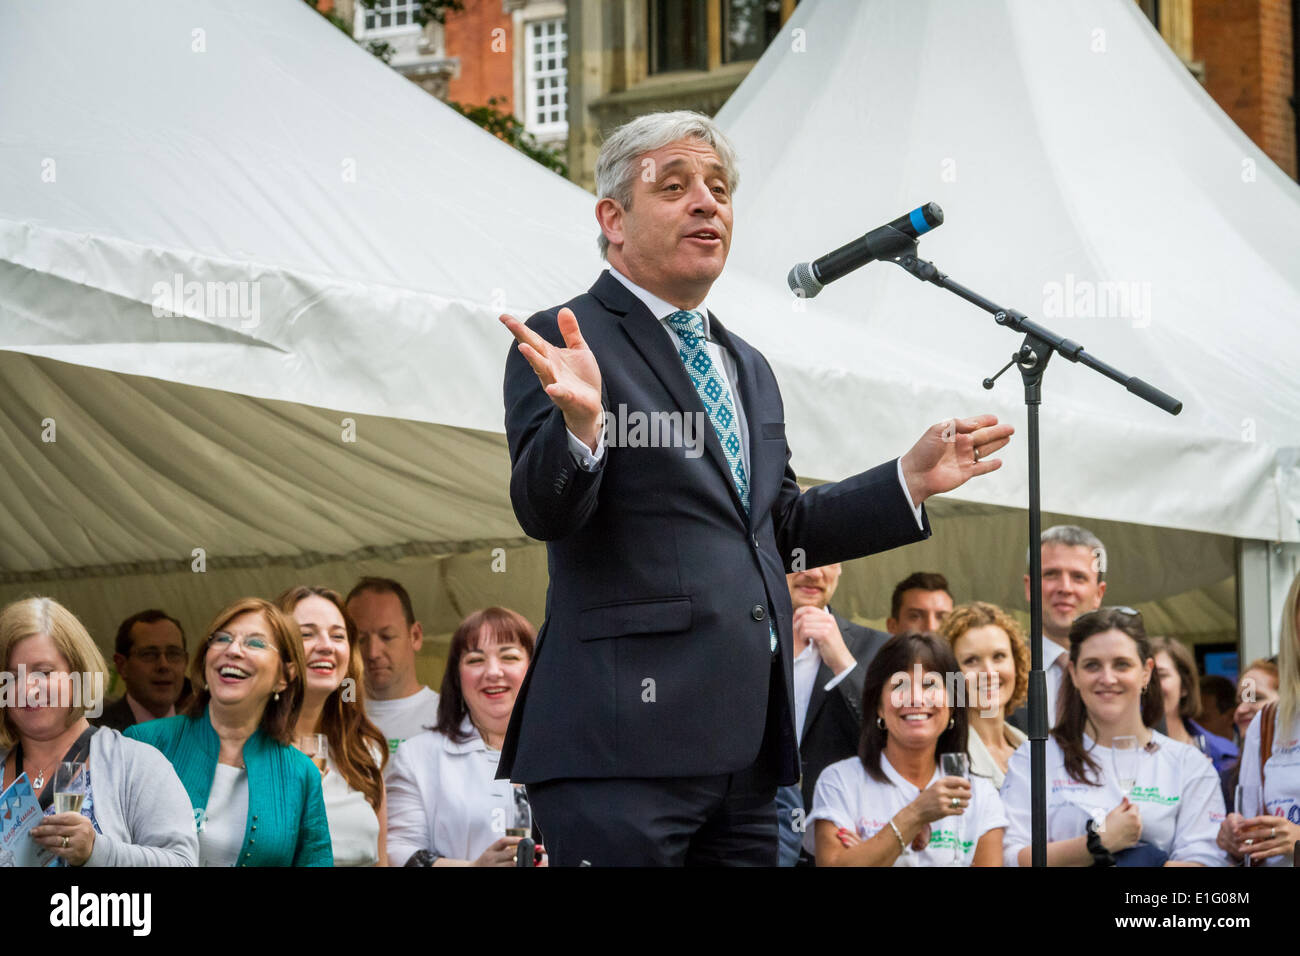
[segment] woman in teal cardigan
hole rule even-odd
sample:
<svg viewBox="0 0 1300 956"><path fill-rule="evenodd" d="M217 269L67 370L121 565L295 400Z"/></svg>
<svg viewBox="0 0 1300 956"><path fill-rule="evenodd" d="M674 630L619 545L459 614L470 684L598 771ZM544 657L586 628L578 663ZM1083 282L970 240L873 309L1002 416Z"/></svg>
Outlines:
<svg viewBox="0 0 1300 956"><path fill-rule="evenodd" d="M199 838L199 863L204 866L333 866L332 851L319 771L311 759L290 744L303 697L305 665L302 643L293 624L275 605L259 598L243 598L221 612L208 630L206 641L197 648L189 672L196 694L185 714L129 727L125 735L155 746L170 760L190 796Z"/></svg>

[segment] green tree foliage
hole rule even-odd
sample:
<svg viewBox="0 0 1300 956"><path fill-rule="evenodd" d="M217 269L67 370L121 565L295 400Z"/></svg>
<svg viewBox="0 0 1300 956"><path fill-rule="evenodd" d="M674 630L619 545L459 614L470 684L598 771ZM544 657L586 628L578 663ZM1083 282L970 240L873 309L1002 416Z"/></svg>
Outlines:
<svg viewBox="0 0 1300 956"><path fill-rule="evenodd" d="M447 104L465 117L547 168L567 178L567 167L561 151L538 143L513 114L498 108L505 101L496 97L490 97L487 105L473 106L452 102ZM420 0L413 14L414 22L422 27L431 21L444 24L447 13L464 11L461 0ZM395 52L392 45L382 40L370 39L361 45L387 65ZM320 10L316 0L304 0L349 37L353 37L353 24L345 21L334 11L327 13ZM376 8L380 0L356 0L362 7L372 10Z"/></svg>
<svg viewBox="0 0 1300 956"><path fill-rule="evenodd" d="M452 102L447 104L474 123L549 169L567 178L567 166L560 151L537 142L533 135L526 131L523 124L511 113L497 108L505 102L497 97L490 97L487 105L473 106Z"/></svg>

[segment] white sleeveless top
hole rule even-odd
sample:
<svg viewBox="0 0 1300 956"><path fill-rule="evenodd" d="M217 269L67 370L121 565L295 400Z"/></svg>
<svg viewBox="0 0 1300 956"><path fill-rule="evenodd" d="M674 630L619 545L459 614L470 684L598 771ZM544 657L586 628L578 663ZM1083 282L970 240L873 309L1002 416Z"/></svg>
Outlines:
<svg viewBox="0 0 1300 956"><path fill-rule="evenodd" d="M322 778L322 789L333 851L334 867L373 866L378 863L379 819L374 809L361 791L353 790L331 759L326 762L329 772Z"/></svg>

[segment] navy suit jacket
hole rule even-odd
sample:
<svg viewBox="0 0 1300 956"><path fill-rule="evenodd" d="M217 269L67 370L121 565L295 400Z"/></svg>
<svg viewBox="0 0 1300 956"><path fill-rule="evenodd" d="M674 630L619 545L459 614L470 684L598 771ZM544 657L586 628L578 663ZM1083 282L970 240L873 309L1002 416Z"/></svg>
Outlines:
<svg viewBox="0 0 1300 956"><path fill-rule="evenodd" d="M791 607L785 576L792 562L812 568L864 556L929 536L928 518L922 531L898 483L895 461L801 495L789 462L783 405L774 375L763 356L710 315L712 336L736 361L738 390L748 423L751 512L746 515L715 431L704 417L705 453L692 459L682 447L608 447L596 472L580 469L570 451L565 422L516 347L511 347L505 369L505 423L512 465L510 489L515 514L526 534L547 542L549 582L544 623L503 744L498 774L524 784L562 778L669 777L727 774L753 767L765 745L782 784L798 780L799 760L793 724ZM637 297L606 272L587 293L568 302L601 369L604 408L609 412L706 412L666 331ZM548 341L562 347L556 308L531 316L527 325ZM779 666L774 671L768 633L774 619L779 638ZM769 687L775 697L768 734Z"/></svg>

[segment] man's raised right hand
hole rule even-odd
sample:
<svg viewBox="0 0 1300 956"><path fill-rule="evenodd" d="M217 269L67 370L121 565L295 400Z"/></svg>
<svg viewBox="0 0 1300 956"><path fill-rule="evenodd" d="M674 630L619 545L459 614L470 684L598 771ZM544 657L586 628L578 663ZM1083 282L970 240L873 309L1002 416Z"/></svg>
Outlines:
<svg viewBox="0 0 1300 956"><path fill-rule="evenodd" d="M564 349L551 344L511 315L501 315L500 320L516 338L520 352L532 367L553 403L561 410L568 430L594 451L597 447L602 427L601 375L597 362L581 335L575 315L569 308L562 308L558 315L558 326L565 344Z"/></svg>

